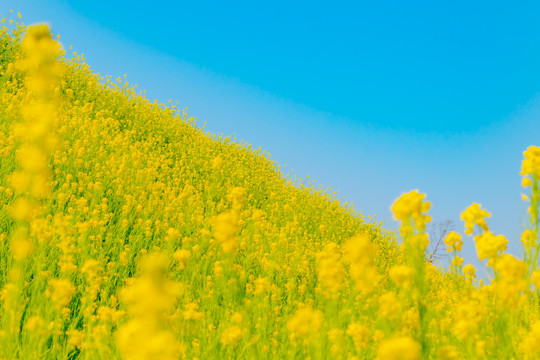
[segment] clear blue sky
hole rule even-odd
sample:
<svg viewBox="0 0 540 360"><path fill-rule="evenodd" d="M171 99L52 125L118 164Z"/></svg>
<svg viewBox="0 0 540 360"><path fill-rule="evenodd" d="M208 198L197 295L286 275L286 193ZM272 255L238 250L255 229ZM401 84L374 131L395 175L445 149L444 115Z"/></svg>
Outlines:
<svg viewBox="0 0 540 360"><path fill-rule="evenodd" d="M428 194L434 220L455 220L460 233L464 229L458 214L473 202L478 202L494 214L489 222L494 232L505 234L513 244L509 252L520 255L519 236L523 214L519 173L523 150L530 144L540 145L540 2L522 1L515 5L507 1L408 1L375 1L331 3L276 1L263 5L259 2L131 1L1 0L0 9L2 16L11 8L22 13L25 24L46 21L61 35L63 44L85 54L88 63L98 72L115 76L127 74L129 81L148 91L148 96L162 101L177 100L212 131L233 135L268 150L280 164L285 164L301 177L307 176L342 193L366 215L377 214L382 221L392 218L389 207L402 192L418 189ZM465 245L466 264L476 257L471 238Z"/></svg>

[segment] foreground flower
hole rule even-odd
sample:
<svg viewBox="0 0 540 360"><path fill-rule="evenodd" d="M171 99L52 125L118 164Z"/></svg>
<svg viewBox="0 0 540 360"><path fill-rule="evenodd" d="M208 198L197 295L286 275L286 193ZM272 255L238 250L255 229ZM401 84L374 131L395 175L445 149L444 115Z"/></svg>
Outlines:
<svg viewBox="0 0 540 360"><path fill-rule="evenodd" d="M338 245L334 243L329 243L321 252L317 253L316 258L318 279L326 295L335 294L340 290L343 274L343 266L341 262Z"/></svg>
<svg viewBox="0 0 540 360"><path fill-rule="evenodd" d="M212 224L213 234L217 241L219 242L224 253L235 253L237 249L239 225L240 215L246 194L245 188L239 187L235 187L230 189L226 197L231 201L232 205L231 209L216 216Z"/></svg>
<svg viewBox="0 0 540 360"><path fill-rule="evenodd" d="M499 272L500 278L494 284L499 293L500 297L507 302L513 304L518 297L529 289L529 285L526 278L527 264L511 255L507 254L503 254L495 265L495 269Z"/></svg>
<svg viewBox="0 0 540 360"><path fill-rule="evenodd" d="M308 306L304 306L297 310L287 323L287 328L290 334L292 340L299 338L305 337L318 332L321 326L323 317L321 310L315 310Z"/></svg>
<svg viewBox="0 0 540 360"><path fill-rule="evenodd" d="M529 146L523 154L525 158L522 162L522 166L520 174L521 176L531 175L537 179L540 179L540 147L536 146Z"/></svg>
<svg viewBox="0 0 540 360"><path fill-rule="evenodd" d="M520 349L525 359L536 359L540 358L538 350L540 349L538 347L540 343L540 320L539 320L533 323L529 332L523 339L520 345Z"/></svg>
<svg viewBox="0 0 540 360"><path fill-rule="evenodd" d="M411 218L414 222L414 226L418 229L419 232L423 232L427 223L431 222L431 216L423 214L428 212L431 206L430 201L423 201L426 195L421 193L417 190L412 191L404 194L394 202L391 208L395 219L401 220L402 224L401 229L401 233L404 238L410 233L412 232L412 227Z"/></svg>
<svg viewBox="0 0 540 360"><path fill-rule="evenodd" d="M160 359L168 360L178 359L182 351L182 347L168 327L167 318L172 312L182 291L182 284L171 281L166 278L166 271L168 264L168 259L164 254L156 253L144 257L141 262L141 274L139 278L132 279L128 285L121 290L120 299L126 304L129 320L118 329L116 336L118 348L125 359L147 360Z"/></svg>
<svg viewBox="0 0 540 360"><path fill-rule="evenodd" d="M402 337L397 337L384 340L381 344L378 351L377 356L377 360L416 360L421 359L421 346L411 337L404 336Z"/></svg>
<svg viewBox="0 0 540 360"><path fill-rule="evenodd" d="M236 345L239 343L243 336L243 332L241 328L237 325L235 325L231 327L226 329L223 333L221 337L221 343L226 346L231 345Z"/></svg>
<svg viewBox="0 0 540 360"><path fill-rule="evenodd" d="M394 283L399 286L406 289L413 283L414 277L414 269L408 266L404 265L398 265L391 268L389 272L389 276Z"/></svg>
<svg viewBox="0 0 540 360"><path fill-rule="evenodd" d="M480 260L488 259L488 266L493 266L498 258L507 247L508 241L503 235L499 235L495 236L492 232L486 232L480 235L475 236L476 246L479 259Z"/></svg>
<svg viewBox="0 0 540 360"><path fill-rule="evenodd" d="M372 292L376 285L379 278L376 267L372 264L372 259L375 253L375 248L368 233L363 232L348 239L347 239L343 247L344 256L344 261L349 264L351 278L354 280L357 290L366 295Z"/></svg>

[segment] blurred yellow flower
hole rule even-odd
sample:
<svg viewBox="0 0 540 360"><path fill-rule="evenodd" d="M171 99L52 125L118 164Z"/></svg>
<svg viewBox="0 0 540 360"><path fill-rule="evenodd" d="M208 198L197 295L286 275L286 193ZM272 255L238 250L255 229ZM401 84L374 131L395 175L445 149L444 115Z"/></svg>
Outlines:
<svg viewBox="0 0 540 360"><path fill-rule="evenodd" d="M488 231L489 229L485 220L486 217L491 217L491 214L485 210L481 209L481 204L474 203L464 211L462 212L460 217L465 223L465 229L466 227L465 233L468 235L472 234L474 225L475 224L477 225L485 231Z"/></svg>
<svg viewBox="0 0 540 360"><path fill-rule="evenodd" d="M529 175L533 175L536 179L540 178L540 147L536 146L529 146L526 151L522 152L525 158L522 162L522 166L521 170L520 175L524 176Z"/></svg>
<svg viewBox="0 0 540 360"><path fill-rule="evenodd" d="M396 337L387 339L381 342L377 354L377 360L414 360L421 359L421 345L412 338L407 336Z"/></svg>
<svg viewBox="0 0 540 360"><path fill-rule="evenodd" d="M224 330L221 337L221 343L226 346L232 345L236 345L239 343L243 336L243 332L241 328L237 325L235 325L231 327Z"/></svg>
<svg viewBox="0 0 540 360"><path fill-rule="evenodd" d="M445 237L444 242L448 247L447 252L456 251L458 252L462 250L463 243L461 235L453 231L452 231Z"/></svg>

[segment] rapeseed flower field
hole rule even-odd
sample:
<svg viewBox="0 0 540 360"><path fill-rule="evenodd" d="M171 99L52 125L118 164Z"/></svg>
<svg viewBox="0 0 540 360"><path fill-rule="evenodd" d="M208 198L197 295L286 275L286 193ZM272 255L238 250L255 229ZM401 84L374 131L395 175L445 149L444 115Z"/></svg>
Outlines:
<svg viewBox="0 0 540 360"><path fill-rule="evenodd" d="M398 235L337 200L333 191L286 176L266 152L227 137L210 134L176 105L151 102L127 82L93 73L80 54L69 59L46 25L26 27L12 13L1 20L0 47L0 359L370 359L540 359L540 281L539 252L540 148L532 145L524 153L522 168L524 200L529 205L528 226L522 234L524 257L520 259L505 252L509 239L489 232L489 212L476 202L462 212L463 234L452 232L443 240L453 259L448 270L426 260L430 202L417 190L399 196L391 208L401 225ZM465 241L474 241L479 255L494 276L489 283L476 279L476 269L458 255Z"/></svg>

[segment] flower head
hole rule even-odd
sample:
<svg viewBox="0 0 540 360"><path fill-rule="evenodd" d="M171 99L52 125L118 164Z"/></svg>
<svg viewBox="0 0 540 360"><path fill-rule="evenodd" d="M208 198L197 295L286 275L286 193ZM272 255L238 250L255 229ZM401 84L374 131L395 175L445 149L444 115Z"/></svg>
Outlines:
<svg viewBox="0 0 540 360"><path fill-rule="evenodd" d="M412 219L417 229L422 233L425 229L425 225L431 221L431 217L429 215L425 215L429 210L431 205L429 201L423 201L426 195L421 193L417 190L412 191L404 194L396 200L391 209L394 215L394 218L402 221L402 236L404 237L412 230L411 228L410 219Z"/></svg>
<svg viewBox="0 0 540 360"><path fill-rule="evenodd" d="M221 339L221 343L226 346L233 346L238 344L239 343L243 336L243 331L238 325L234 325L234 326L227 328L222 334Z"/></svg>
<svg viewBox="0 0 540 360"><path fill-rule="evenodd" d="M465 223L466 230L465 231L466 234L469 235L473 233L474 223L480 227L485 231L490 230L485 221L485 217L491 217L491 214L485 210L481 209L481 204L474 203L464 211L462 212L460 217Z"/></svg>
<svg viewBox="0 0 540 360"><path fill-rule="evenodd" d="M322 314L320 310L315 310L308 306L304 306L297 310L295 314L291 317L287 323L287 328L290 333L291 339L307 336L316 332L320 329L322 321Z"/></svg>
<svg viewBox="0 0 540 360"><path fill-rule="evenodd" d="M421 359L421 345L412 338L407 336L402 336L400 337L396 337L384 340L381 344L378 351L377 356L377 360L396 360L400 359L405 360L417 360Z"/></svg>
<svg viewBox="0 0 540 360"><path fill-rule="evenodd" d="M492 233L488 231L480 235L475 237L477 251L479 259L480 260L488 259L488 266L493 266L497 258L501 255L503 251L507 249L508 240L502 235L498 235L496 236Z"/></svg>
<svg viewBox="0 0 540 360"><path fill-rule="evenodd" d="M522 168L520 174L521 176L532 175L536 178L540 178L540 147L536 146L529 146L523 154L525 158L522 162Z"/></svg>
<svg viewBox="0 0 540 360"><path fill-rule="evenodd" d="M444 240L444 242L448 247L447 251L449 252L454 251L461 251L463 244L462 238L461 235L453 231L449 233L448 234Z"/></svg>
<svg viewBox="0 0 540 360"><path fill-rule="evenodd" d="M470 281L472 281L476 276L476 270L474 266L470 264L466 265L465 265L462 270L466 278Z"/></svg>

